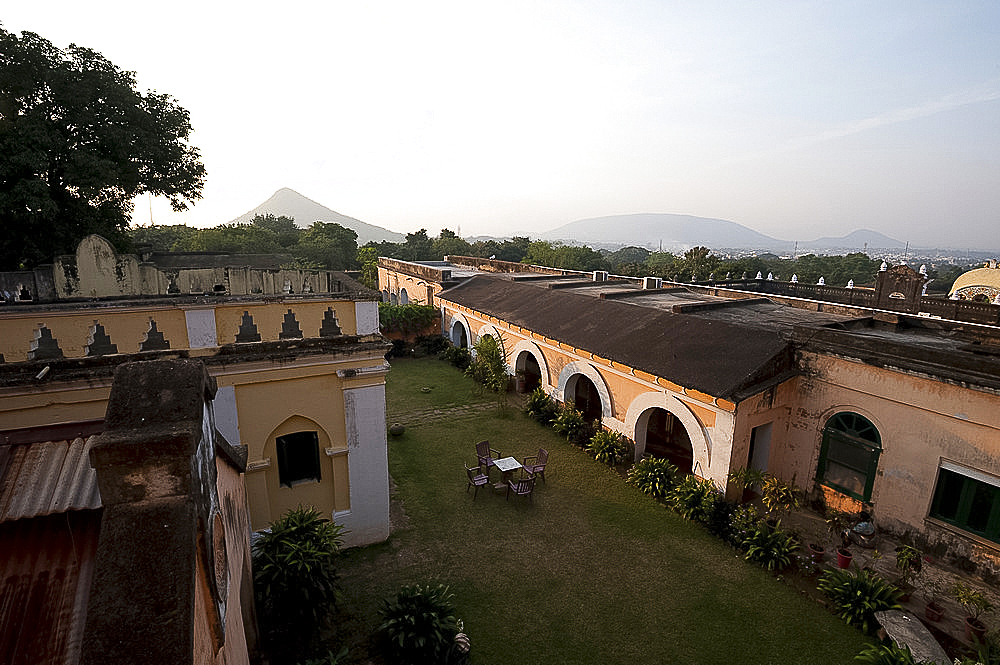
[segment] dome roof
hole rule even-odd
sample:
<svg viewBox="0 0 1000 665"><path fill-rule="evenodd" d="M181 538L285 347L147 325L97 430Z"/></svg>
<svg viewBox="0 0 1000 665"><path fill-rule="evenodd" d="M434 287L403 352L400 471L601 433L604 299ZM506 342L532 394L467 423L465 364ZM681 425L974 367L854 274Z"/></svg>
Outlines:
<svg viewBox="0 0 1000 665"><path fill-rule="evenodd" d="M1000 268L996 261L991 261L984 267L971 270L959 276L953 284L949 292L949 297L964 299L973 299L977 296L988 301L994 300L1000 292Z"/></svg>

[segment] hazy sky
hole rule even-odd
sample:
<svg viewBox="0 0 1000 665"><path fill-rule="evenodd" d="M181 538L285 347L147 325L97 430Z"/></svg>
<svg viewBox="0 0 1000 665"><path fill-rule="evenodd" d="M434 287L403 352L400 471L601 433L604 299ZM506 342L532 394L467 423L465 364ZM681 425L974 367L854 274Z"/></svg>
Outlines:
<svg viewBox="0 0 1000 665"><path fill-rule="evenodd" d="M399 232L449 228L465 235L541 232L578 219L621 213L668 212L729 219L781 239L807 240L868 227L914 245L1000 248L1000 4L997 0L776 2L630 1L380 2L233 2L177 0L169 3L53 1L6 3L0 18L7 31L35 31L62 48L72 42L99 51L121 68L136 71L140 88L172 94L191 114L194 136L209 173L203 199L185 214L171 214L166 202L152 201L155 222L209 226L228 221L260 204L280 187L289 187L337 211ZM148 224L151 204L141 198L134 218Z"/></svg>

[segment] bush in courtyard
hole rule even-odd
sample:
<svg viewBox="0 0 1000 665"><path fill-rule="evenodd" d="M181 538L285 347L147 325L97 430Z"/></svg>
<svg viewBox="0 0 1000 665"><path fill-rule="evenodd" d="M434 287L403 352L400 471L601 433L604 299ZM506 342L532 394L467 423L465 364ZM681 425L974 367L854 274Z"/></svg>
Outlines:
<svg viewBox="0 0 1000 665"><path fill-rule="evenodd" d="M580 411L576 410L574 403L570 401L565 403L560 407L556 416L552 422L553 429L559 434L565 436L570 443L577 443L588 440L589 436L586 436L588 429L588 425Z"/></svg>
<svg viewBox="0 0 1000 665"><path fill-rule="evenodd" d="M424 331L433 325L440 315L439 311L435 306L419 304L395 305L387 303L378 303L380 331L384 334L395 333L408 336Z"/></svg>
<svg viewBox="0 0 1000 665"><path fill-rule="evenodd" d="M558 406L552 398L539 386L532 391L528 396L525 408L525 413L530 417L540 423L547 425L551 424L558 411Z"/></svg>
<svg viewBox="0 0 1000 665"><path fill-rule="evenodd" d="M730 516L729 535L728 541L735 546L742 547L743 543L750 534L757 529L762 520L755 506L750 503L737 505Z"/></svg>
<svg viewBox="0 0 1000 665"><path fill-rule="evenodd" d="M899 647L892 643L887 644L869 644L855 657L853 662L865 665L918 665L911 652L909 647Z"/></svg>
<svg viewBox="0 0 1000 665"><path fill-rule="evenodd" d="M732 540L732 519L734 512L738 509L737 505L724 500L715 501L707 518L706 525L710 533L727 542Z"/></svg>
<svg viewBox="0 0 1000 665"><path fill-rule="evenodd" d="M592 436L586 447L587 451L599 462L611 466L627 461L630 451L627 441L620 433L602 430Z"/></svg>
<svg viewBox="0 0 1000 665"><path fill-rule="evenodd" d="M463 371L467 369L471 363L472 359L470 351L465 348L453 346L449 346L440 353L438 357Z"/></svg>
<svg viewBox="0 0 1000 665"><path fill-rule="evenodd" d="M339 577L336 564L342 542L343 527L323 518L316 509L300 507L290 511L270 525L252 544L252 562L255 597L261 625L272 656L282 653L295 659L309 654L319 633L336 610L339 596Z"/></svg>
<svg viewBox="0 0 1000 665"><path fill-rule="evenodd" d="M490 392L503 394L507 392L509 380L502 350L496 339L491 335L482 335L476 342L474 346L476 353L471 363L464 372Z"/></svg>
<svg viewBox="0 0 1000 665"><path fill-rule="evenodd" d="M827 596L833 604L834 612L849 624L858 627L868 635L878 626L874 616L875 611L899 609L899 591L889 582L869 570L861 570L856 573L847 569L831 569L822 575L816 587Z"/></svg>
<svg viewBox="0 0 1000 665"><path fill-rule="evenodd" d="M763 522L758 522L756 528L752 530L744 540L742 544L745 549L745 558L762 566L768 570L780 572L790 565L799 544L793 533L780 529L780 522L773 527Z"/></svg>
<svg viewBox="0 0 1000 665"><path fill-rule="evenodd" d="M447 338L439 334L431 334L418 336L415 342L416 347L424 356L436 356L443 352L452 345Z"/></svg>
<svg viewBox="0 0 1000 665"><path fill-rule="evenodd" d="M693 475L689 475L673 487L667 498L669 505L683 517L690 520L707 524L716 502L724 500L721 493L710 480L701 480Z"/></svg>
<svg viewBox="0 0 1000 665"><path fill-rule="evenodd" d="M394 598L384 600L380 609L382 620L378 630L388 662L411 665L428 665L460 662L455 658L460 650L456 637L461 630L461 623L456 617L451 594L446 586L439 584L435 586L414 584L403 587Z"/></svg>
<svg viewBox="0 0 1000 665"><path fill-rule="evenodd" d="M645 458L633 465L629 470L627 476L627 482L646 494L661 500L667 497L674 485L677 473L677 468L664 458Z"/></svg>

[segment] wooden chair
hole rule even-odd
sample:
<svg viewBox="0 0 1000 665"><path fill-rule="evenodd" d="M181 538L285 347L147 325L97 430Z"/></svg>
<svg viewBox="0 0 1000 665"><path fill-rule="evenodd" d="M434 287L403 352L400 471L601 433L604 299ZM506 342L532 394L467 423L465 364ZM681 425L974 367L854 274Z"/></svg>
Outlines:
<svg viewBox="0 0 1000 665"><path fill-rule="evenodd" d="M509 480L506 495L506 500L509 500L512 491L515 496L515 501L517 496L528 496L529 502L533 503L532 494L535 483L535 477L530 474L517 480Z"/></svg>
<svg viewBox="0 0 1000 665"><path fill-rule="evenodd" d="M545 448L540 448L536 456L529 456L524 458L522 465L526 472L532 475L538 475L545 483L545 469L548 458L548 452Z"/></svg>
<svg viewBox="0 0 1000 665"><path fill-rule="evenodd" d="M466 491L467 493L469 488L474 487L474 501L478 493L478 487L489 485L489 476L481 472L481 467L464 465L467 472L468 482Z"/></svg>
<svg viewBox="0 0 1000 665"><path fill-rule="evenodd" d="M498 450L491 448L488 441L482 441L476 444L476 448L479 467L486 467L486 475L489 476L490 470L495 460L503 457Z"/></svg>

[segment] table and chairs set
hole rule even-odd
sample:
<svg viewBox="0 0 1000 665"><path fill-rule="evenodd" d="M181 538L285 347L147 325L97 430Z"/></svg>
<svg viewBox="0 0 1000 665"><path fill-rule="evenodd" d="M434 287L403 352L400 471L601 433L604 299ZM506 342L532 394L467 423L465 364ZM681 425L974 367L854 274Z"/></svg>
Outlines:
<svg viewBox="0 0 1000 665"><path fill-rule="evenodd" d="M474 488L474 501L480 487L492 486L495 492L505 491L507 501L512 494L516 497L527 497L529 502L533 502L532 495L537 477L545 483L545 471L548 459L547 449L540 448L536 455L528 456L519 461L514 457L509 456L505 457L497 450L491 447L488 441L482 441L476 444L477 463L475 466L465 465L468 481L466 493L470 488ZM493 483L489 474L493 468L499 469L500 477L499 482Z"/></svg>

